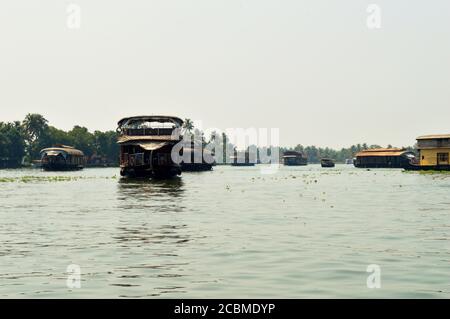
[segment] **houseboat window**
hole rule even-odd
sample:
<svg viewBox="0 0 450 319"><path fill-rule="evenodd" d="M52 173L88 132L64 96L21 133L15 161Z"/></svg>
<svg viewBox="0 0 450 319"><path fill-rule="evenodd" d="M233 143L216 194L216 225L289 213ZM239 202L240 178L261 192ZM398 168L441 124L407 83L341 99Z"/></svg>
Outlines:
<svg viewBox="0 0 450 319"><path fill-rule="evenodd" d="M439 153L437 154L438 156L438 160L441 162L448 162L449 160L449 153Z"/></svg>

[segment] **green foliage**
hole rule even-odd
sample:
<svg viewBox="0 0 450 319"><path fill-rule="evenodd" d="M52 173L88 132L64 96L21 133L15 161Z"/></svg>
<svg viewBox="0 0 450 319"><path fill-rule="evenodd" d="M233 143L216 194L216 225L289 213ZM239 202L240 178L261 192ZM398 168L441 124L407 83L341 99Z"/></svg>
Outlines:
<svg viewBox="0 0 450 319"><path fill-rule="evenodd" d="M24 133L21 126L20 122L6 123L0 122L0 168L18 167L20 166L25 155L25 144Z"/></svg>
<svg viewBox="0 0 450 319"><path fill-rule="evenodd" d="M118 156L119 148L117 144L117 133L114 131L101 132L96 130L94 133L89 132L87 128L78 126L67 132L48 125L48 121L41 115L37 114L28 114L22 122L6 123L0 123L0 168L21 166L23 161L30 163L34 160L40 160L40 150L59 144L72 146L84 152L88 160L88 163L108 164L115 165L118 163Z"/></svg>

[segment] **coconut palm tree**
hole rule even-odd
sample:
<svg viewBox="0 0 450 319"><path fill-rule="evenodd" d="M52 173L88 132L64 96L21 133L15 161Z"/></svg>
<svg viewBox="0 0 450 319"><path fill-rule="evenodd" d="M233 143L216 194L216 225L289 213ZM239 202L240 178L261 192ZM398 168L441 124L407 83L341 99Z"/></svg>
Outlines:
<svg viewBox="0 0 450 319"><path fill-rule="evenodd" d="M24 131L28 141L31 143L35 141L41 137L48 127L48 121L42 115L38 114L27 114L22 124L24 129Z"/></svg>
<svg viewBox="0 0 450 319"><path fill-rule="evenodd" d="M188 118L187 117L184 121L183 128L189 133L191 133L194 128L194 125L192 120Z"/></svg>

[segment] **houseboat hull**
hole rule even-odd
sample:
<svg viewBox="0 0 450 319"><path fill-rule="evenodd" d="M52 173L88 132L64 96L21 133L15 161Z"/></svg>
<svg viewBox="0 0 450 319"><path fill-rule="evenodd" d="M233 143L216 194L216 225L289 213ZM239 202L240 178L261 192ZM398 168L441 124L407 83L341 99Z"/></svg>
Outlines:
<svg viewBox="0 0 450 319"><path fill-rule="evenodd" d="M174 167L159 169L153 169L149 167L137 167L133 168L129 167L122 167L120 173L122 177L137 178L154 178L161 179L172 178L181 175L182 172L180 167Z"/></svg>
<svg viewBox="0 0 450 319"><path fill-rule="evenodd" d="M306 166L307 164L307 162L303 161L298 161L294 162L284 162L284 165L287 166Z"/></svg>
<svg viewBox="0 0 450 319"><path fill-rule="evenodd" d="M241 162L243 163L237 162L233 162L232 161L231 166L242 167L246 167L255 166L255 163L249 162Z"/></svg>
<svg viewBox="0 0 450 319"><path fill-rule="evenodd" d="M78 166L59 164L42 164L41 167L44 171L76 171L84 169L84 167L82 166Z"/></svg>
<svg viewBox="0 0 450 319"><path fill-rule="evenodd" d="M184 172L192 172L207 171L211 171L213 165L205 163L182 163L181 166L181 171Z"/></svg>
<svg viewBox="0 0 450 319"><path fill-rule="evenodd" d="M323 163L322 161L321 166L323 168L333 168L335 167L335 163Z"/></svg>
<svg viewBox="0 0 450 319"><path fill-rule="evenodd" d="M414 165L412 164L405 167L405 170L416 171L450 171L450 165L432 165L428 166Z"/></svg>

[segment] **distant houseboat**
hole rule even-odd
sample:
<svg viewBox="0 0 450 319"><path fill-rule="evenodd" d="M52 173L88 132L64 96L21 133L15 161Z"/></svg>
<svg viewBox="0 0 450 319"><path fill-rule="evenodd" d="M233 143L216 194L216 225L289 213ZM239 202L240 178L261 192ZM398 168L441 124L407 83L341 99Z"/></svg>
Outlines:
<svg viewBox="0 0 450 319"><path fill-rule="evenodd" d="M56 145L55 147L49 148L44 149L40 152L41 156L40 164L43 169L49 171L79 170L84 168L86 162L84 153L70 146L60 145Z"/></svg>
<svg viewBox="0 0 450 319"><path fill-rule="evenodd" d="M184 172L210 171L215 164L214 160L211 161L211 163L206 160L206 155L209 159L213 159L213 154L209 151L205 149L200 145L197 150L198 154L196 154L194 145L183 146L183 158L190 158L187 162L183 160L181 163L181 170Z"/></svg>
<svg viewBox="0 0 450 319"><path fill-rule="evenodd" d="M285 151L283 155L283 164L287 166L302 166L307 165L308 162L307 159L302 153L294 151Z"/></svg>
<svg viewBox="0 0 450 319"><path fill-rule="evenodd" d="M407 167L407 169L418 170L450 170L450 162L449 158L450 150L450 133L445 135L431 135L421 136L417 138L417 146L419 153L419 163L415 165L414 164Z"/></svg>
<svg viewBox="0 0 450 319"><path fill-rule="evenodd" d="M180 118L171 116L138 116L121 119L118 123L118 131L119 135L118 142L120 146L120 164L122 176L137 177L155 177L160 178L173 177L177 175L181 175L181 166L173 161L171 154L173 146L182 141L181 132L181 128L184 122Z"/></svg>
<svg viewBox="0 0 450 319"><path fill-rule="evenodd" d="M415 157L414 153L405 149L395 148L382 148L378 149L370 149L362 151L356 154L356 159L354 162L355 167L362 168L404 168L410 165L411 161L413 161Z"/></svg>
<svg viewBox="0 0 450 319"><path fill-rule="evenodd" d="M332 159L324 158L322 159L321 160L321 166L324 168L331 168L335 167L335 164L333 160Z"/></svg>
<svg viewBox="0 0 450 319"><path fill-rule="evenodd" d="M250 152L235 152L234 156L230 156L231 164L233 166L255 166L255 165L257 161L256 156L257 158L256 154L250 154Z"/></svg>

